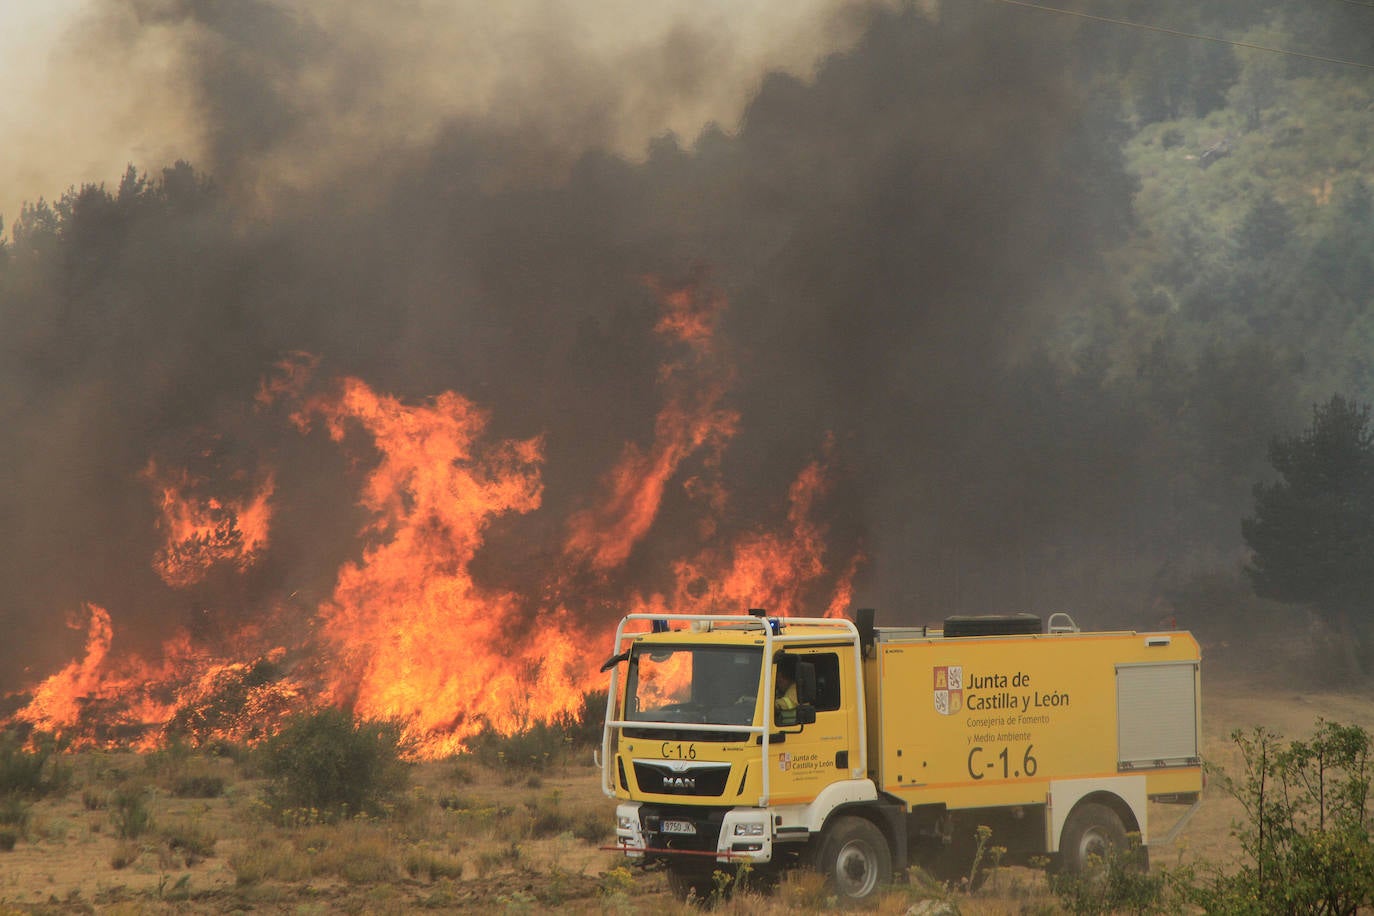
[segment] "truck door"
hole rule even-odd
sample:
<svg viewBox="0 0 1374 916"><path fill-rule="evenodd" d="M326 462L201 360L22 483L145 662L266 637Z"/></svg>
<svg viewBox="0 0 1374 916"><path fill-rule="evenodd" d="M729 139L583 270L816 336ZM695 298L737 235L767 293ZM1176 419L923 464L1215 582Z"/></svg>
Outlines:
<svg viewBox="0 0 1374 916"><path fill-rule="evenodd" d="M815 701L816 722L805 725L780 724L776 707L769 712L774 716L770 739L770 804L805 803L815 798L822 789L834 782L851 778L853 769L859 765L857 714L852 649L789 647L788 654L815 667L817 690Z"/></svg>

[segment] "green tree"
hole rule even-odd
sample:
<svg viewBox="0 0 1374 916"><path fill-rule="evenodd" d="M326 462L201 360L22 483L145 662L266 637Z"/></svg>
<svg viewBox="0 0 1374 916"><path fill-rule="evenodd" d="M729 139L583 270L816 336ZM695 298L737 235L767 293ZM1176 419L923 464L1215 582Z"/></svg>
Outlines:
<svg viewBox="0 0 1374 916"><path fill-rule="evenodd" d="M1346 663L1353 674L1363 674L1369 659L1369 633L1374 615L1374 434L1370 429L1370 408L1335 395L1324 405L1315 406L1312 427L1294 437L1273 439L1269 448L1269 460L1282 479L1254 487L1254 515L1242 521L1242 536L1253 553L1246 571L1259 596L1312 607L1336 629L1346 650Z"/></svg>

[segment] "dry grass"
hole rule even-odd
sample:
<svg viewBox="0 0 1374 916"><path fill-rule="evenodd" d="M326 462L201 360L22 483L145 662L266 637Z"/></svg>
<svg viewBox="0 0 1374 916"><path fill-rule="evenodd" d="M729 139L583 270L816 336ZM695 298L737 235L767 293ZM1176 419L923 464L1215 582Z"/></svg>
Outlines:
<svg viewBox="0 0 1374 916"><path fill-rule="evenodd" d="M287 827L274 824L261 801L264 783L235 760L178 749L156 755L84 754L71 759L72 780L65 792L26 803L11 852L0 851L0 913L46 911L218 913L251 909L277 912L531 912L688 914L702 912L670 897L662 874L629 868L612 854L598 849L610 836L613 805L600 791L598 773L588 761L564 756L531 773L489 767L470 759L431 762L415 768L413 784L388 817L323 824L303 815ZM1211 679L1204 693L1205 751L1210 760L1234 768L1238 761L1227 737L1232 730L1260 723L1292 737L1308 734L1319 716L1374 729L1374 701L1364 695L1257 687L1249 681ZM963 916L1061 913L1042 873L1026 868L1001 868L975 896L912 882L884 892L869 909L884 914L908 913L928 899L951 896ZM1157 866L1186 861L1226 862L1236 851L1229 829L1239 809L1214 786L1177 847L1151 849ZM790 873L769 896L745 889L715 911L730 914L773 914L826 911L834 906L817 874ZM1157 805L1151 815L1160 834L1181 810ZM147 822L131 831L117 820L145 807Z"/></svg>

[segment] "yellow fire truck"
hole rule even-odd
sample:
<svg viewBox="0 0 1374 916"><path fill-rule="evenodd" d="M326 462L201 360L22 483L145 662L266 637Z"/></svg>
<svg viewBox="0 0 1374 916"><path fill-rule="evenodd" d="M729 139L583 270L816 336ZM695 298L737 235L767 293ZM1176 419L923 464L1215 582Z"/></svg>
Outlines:
<svg viewBox="0 0 1374 916"><path fill-rule="evenodd" d="M1195 638L1185 632L1082 632L1063 613L1051 616L1047 633L1034 615L948 618L942 627L875 627L872 610L859 610L855 620L728 615L628 615L616 632L602 751L604 792L617 800L617 848L637 864L666 864L669 883L681 895L710 893L713 871L748 862L764 876L797 864L817 868L841 898L865 898L912 864L968 874L977 825L989 825L1008 862L1049 853L1061 868L1078 869L1110 848L1126 849L1129 832L1150 843L1149 800L1192 804L1195 811L1203 780L1200 756L1200 654ZM795 703L776 703L782 671L795 680Z"/></svg>

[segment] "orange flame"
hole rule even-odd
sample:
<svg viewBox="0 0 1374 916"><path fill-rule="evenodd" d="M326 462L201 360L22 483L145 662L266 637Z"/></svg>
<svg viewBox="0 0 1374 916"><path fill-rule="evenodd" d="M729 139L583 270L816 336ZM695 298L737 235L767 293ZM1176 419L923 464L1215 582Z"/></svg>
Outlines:
<svg viewBox="0 0 1374 916"><path fill-rule="evenodd" d="M338 396L314 401L306 413L323 416L336 442L355 424L368 434L383 458L366 480L362 502L375 516L368 530L379 538L365 550L361 562L344 565L331 600L320 609L322 631L338 662L327 693L334 702L351 706L360 716L402 719L405 735L426 755L450 753L485 724L504 731L578 711L590 664L579 649L576 629L567 619L547 620L535 631L526 634L520 596L479 585L468 569L492 520L505 513L530 513L540 505L542 442L540 438L481 445L488 417L467 400L450 391L423 405L405 405L395 398L377 395L363 382L349 378Z"/></svg>
<svg viewBox="0 0 1374 916"><path fill-rule="evenodd" d="M675 587L671 596L656 594L639 600L636 610L647 613L667 613L673 610L695 608L714 613L730 613L757 606L776 616L817 616L813 596L832 577L826 562L825 529L810 517L815 501L825 492L827 481L823 465L814 461L802 470L790 487L786 530L771 531L759 529L741 534L735 542L721 549L707 548L691 559L682 559L674 565ZM853 579L864 558L856 554L834 580L833 592L825 607L824 616L842 616L852 601Z"/></svg>
<svg viewBox="0 0 1374 916"><path fill-rule="evenodd" d="M295 678L282 677L254 684L254 669L264 662L280 661L285 650L278 648L257 659L234 661L218 658L197 647L186 632L178 632L163 644L161 662L152 665L133 655L115 659L108 654L115 635L109 613L104 608L87 603L89 618L84 658L71 663L33 688L31 701L14 715L14 721L30 724L35 730L71 738L73 748L127 746L139 750L152 750L163 742L168 725L192 739L214 738L247 742L267 736L298 704L304 688ZM228 716L217 715L225 693L233 694Z"/></svg>
<svg viewBox="0 0 1374 916"><path fill-rule="evenodd" d="M164 545L155 556L153 566L165 583L175 588L183 588L199 582L216 563L227 563L242 569L252 565L267 546L272 511L270 501L276 487L271 474L250 498L242 501L187 495L197 484L184 472L169 480L161 475L155 461L150 460L143 474L160 494L161 517L157 526L166 533Z"/></svg>
<svg viewBox="0 0 1374 916"><path fill-rule="evenodd" d="M663 310L654 330L674 354L658 371L662 402L648 447L629 442L602 482L601 496L570 516L556 562L518 592L481 583L471 569L498 519L538 512L542 502L543 438L489 441L487 412L453 391L411 404L347 377L329 394L306 397L319 359L296 353L281 362L254 399L260 409L288 399L299 406L290 418L303 432L319 421L333 441L348 446L362 438L369 461L358 502L369 514L360 557L338 569L331 596L314 609L312 636L278 641L271 614L210 646L181 630L170 636L154 661L110 652L116 634L108 611L89 604L85 654L36 686L13 721L73 737L78 745L154 747L172 734L250 742L266 737L292 712L321 701L348 708L361 717L398 719L417 755L435 757L459 751L465 740L487 727L507 733L580 713L585 693L605 685L596 667L615 622L624 611L733 613L760 606L780 616L842 613L849 605L862 556L854 555L835 573L816 508L829 489L828 458L808 463L789 486L786 519L775 530L756 526L730 539L720 532L730 495L719 474L722 455L742 420L725 402L734 374L717 349L716 336L725 298L693 284L667 289L650 280ZM197 584L217 565L244 572L267 550L276 477L265 472L254 492L239 499L207 494L210 482L161 471L151 459L144 473L158 495L164 541L153 562L168 587ZM705 546L671 565L672 587L645 596L613 577L652 530L673 485L697 508L696 530ZM673 672L664 670L656 689L673 690Z"/></svg>
<svg viewBox="0 0 1374 916"><path fill-rule="evenodd" d="M75 724L81 712L80 700L98 687L101 681L101 669L113 637L113 631L109 614L104 608L88 603L86 609L90 617L84 657L78 661L74 661L41 683L34 691L30 703L16 714L15 719L36 725L45 731L54 731ZM67 625L77 629L81 624L70 618Z"/></svg>
<svg viewBox="0 0 1374 916"><path fill-rule="evenodd" d="M660 370L660 382L669 387L668 401L656 419L654 444L646 452L632 443L626 445L620 460L605 480L609 494L600 506L576 513L571 519L564 552L571 556L585 556L594 569L605 571L623 565L636 544L647 535L657 515L669 482L689 455L705 449L707 467L716 467L725 444L737 433L739 413L719 406L731 379L730 373L712 364L715 328L726 303L721 295L704 293L693 285L666 291L651 282L659 293L665 310L654 330L688 346L686 357L666 363ZM699 484L690 493L706 490Z"/></svg>

